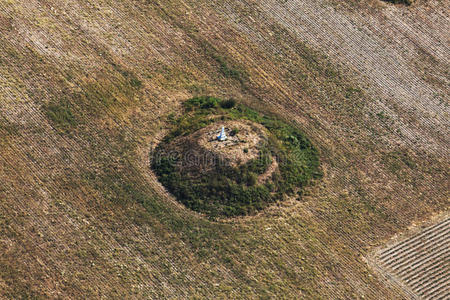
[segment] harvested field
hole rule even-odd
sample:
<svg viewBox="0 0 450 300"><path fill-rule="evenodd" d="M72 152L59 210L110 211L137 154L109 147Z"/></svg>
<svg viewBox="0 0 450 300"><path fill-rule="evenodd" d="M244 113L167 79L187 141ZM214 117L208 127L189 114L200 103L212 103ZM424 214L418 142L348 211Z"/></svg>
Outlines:
<svg viewBox="0 0 450 300"><path fill-rule="evenodd" d="M413 299L449 299L450 295L450 219L448 216L446 219L424 230L386 248L377 251L374 256L373 261L382 273L384 277L396 284L400 285Z"/></svg>
<svg viewBox="0 0 450 300"><path fill-rule="evenodd" d="M442 5L437 1L428 1L413 8L402 6L394 6L374 1L363 1L364 9L355 10L352 1L332 1L328 0L308 1L286 1L266 0L260 1L241 0L234 2L228 2L224 7L225 14L230 21L268 52L272 51L280 55L280 47L274 47L265 36L262 26L268 24L270 37L279 35L279 31L274 30L272 22L284 28L294 37L322 51L332 61L351 71L357 77L360 87L364 86L373 99L369 105L375 111L382 111L391 121L398 134L395 142L417 145L431 151L444 152L448 144L449 113L448 100L444 98L448 91L449 81L448 74L449 40L448 33L450 29L448 5ZM250 8L258 12L257 17L249 18L245 16ZM298 50L299 45L286 43L285 47ZM287 60L291 57L279 55Z"/></svg>
<svg viewBox="0 0 450 300"><path fill-rule="evenodd" d="M222 299L408 299L405 289L387 286L362 258L411 225L448 209L450 157L449 90L449 1L419 0L410 5L396 5L376 0L157 0L153 1L69 0L0 0L0 299L142 299L179 298ZM170 120L181 114L184 100L205 95L234 100L262 113L271 114L304 132L318 150L324 175L319 183L305 190L301 200L286 199L253 215L215 223L184 207L167 192L149 168L149 145L158 145L170 129Z"/></svg>

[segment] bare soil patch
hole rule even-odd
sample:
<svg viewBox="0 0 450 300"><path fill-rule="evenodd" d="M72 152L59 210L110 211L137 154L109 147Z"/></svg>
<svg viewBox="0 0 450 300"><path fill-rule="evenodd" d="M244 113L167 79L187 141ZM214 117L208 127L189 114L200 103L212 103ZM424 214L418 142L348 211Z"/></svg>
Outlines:
<svg viewBox="0 0 450 300"><path fill-rule="evenodd" d="M244 164L253 159L258 158L261 146L267 141L266 129L259 124L244 120L230 120L215 123L207 126L191 134L177 138L168 145L164 147L164 152L159 155L168 155L177 159L179 167L193 176L198 176L216 168L217 164L224 166L237 167ZM219 141L217 137L223 125L228 139L224 141Z"/></svg>
<svg viewBox="0 0 450 300"><path fill-rule="evenodd" d="M252 159L257 158L259 151L259 147L267 140L266 131L263 126L249 121L239 120L240 121L230 120L231 121L218 122L206 127L193 134L191 138L198 140L198 145L223 157L229 161L231 165L236 166L247 162ZM227 137L227 141L220 141L216 138L222 127L224 126Z"/></svg>

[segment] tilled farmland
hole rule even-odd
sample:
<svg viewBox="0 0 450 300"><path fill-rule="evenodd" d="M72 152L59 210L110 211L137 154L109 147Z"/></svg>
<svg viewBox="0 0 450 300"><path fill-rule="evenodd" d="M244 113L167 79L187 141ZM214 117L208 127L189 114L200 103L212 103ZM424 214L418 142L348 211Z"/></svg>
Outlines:
<svg viewBox="0 0 450 300"><path fill-rule="evenodd" d="M449 299L450 293L449 285L450 281L450 217L404 240L384 249L378 251L375 257L376 264L382 269L388 279L392 280L404 287L414 298L423 299Z"/></svg>
<svg viewBox="0 0 450 300"><path fill-rule="evenodd" d="M411 289L386 284L387 280L368 266L364 258L394 236L407 232L408 228L448 209L449 147L449 15L446 0L418 0L409 6L376 0L150 0L0 0L0 299L377 299L406 299L417 294L413 286L430 295L436 295L446 275L445 264L433 274L434 253L415 265L419 272L408 277ZM318 151L322 177L295 194L253 214L214 221L176 201L150 167L152 150L172 131L186 101L203 95L234 101L262 114L275 117L301 131ZM430 236L430 251L437 248L436 257L445 257L442 241ZM417 244L413 240L403 251L408 252L401 258L408 262ZM408 275L402 261L393 267ZM387 266L397 259L385 252ZM421 268L430 274L422 281Z"/></svg>

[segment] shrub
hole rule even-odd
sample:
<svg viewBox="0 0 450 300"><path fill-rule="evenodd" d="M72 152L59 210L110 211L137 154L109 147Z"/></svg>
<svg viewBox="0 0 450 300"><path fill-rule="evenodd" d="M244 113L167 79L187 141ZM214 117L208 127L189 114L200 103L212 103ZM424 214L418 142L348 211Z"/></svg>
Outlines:
<svg viewBox="0 0 450 300"><path fill-rule="evenodd" d="M236 101L232 98L229 99L221 102L220 101L220 106L225 109L229 109L233 108L236 104Z"/></svg>
<svg viewBox="0 0 450 300"><path fill-rule="evenodd" d="M216 98L212 97L196 97L189 100L185 103L185 107L188 111L192 110L196 107L198 107L202 109L216 108L220 100Z"/></svg>
<svg viewBox="0 0 450 300"><path fill-rule="evenodd" d="M254 186L257 182L258 177L257 174L253 173L254 172L249 172L247 178L247 185L250 186Z"/></svg>

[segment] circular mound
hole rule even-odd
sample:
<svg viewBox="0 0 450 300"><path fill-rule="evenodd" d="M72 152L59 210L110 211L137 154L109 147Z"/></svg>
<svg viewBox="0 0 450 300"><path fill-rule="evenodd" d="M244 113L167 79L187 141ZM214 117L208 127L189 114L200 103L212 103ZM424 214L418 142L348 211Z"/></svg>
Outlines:
<svg viewBox="0 0 450 300"><path fill-rule="evenodd" d="M174 128L156 148L152 157L152 167L162 184L182 203L191 209L204 213L211 217L244 215L253 213L276 201L282 200L285 195L301 194L302 189L314 179L320 177L318 153L311 143L298 129L272 117L262 115L244 106L210 97L192 98L185 103L185 114L179 118L171 120ZM223 126L227 139L222 141L217 138Z"/></svg>

